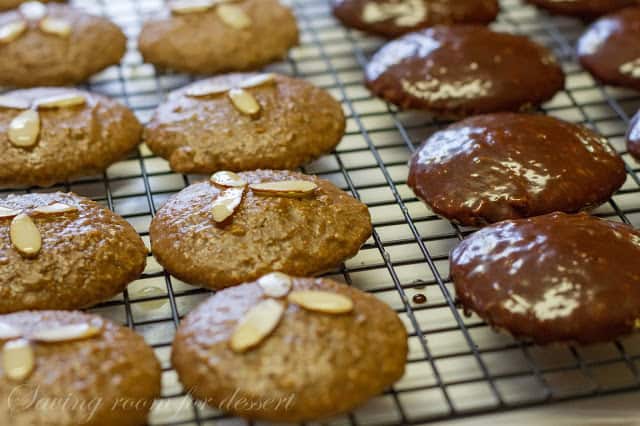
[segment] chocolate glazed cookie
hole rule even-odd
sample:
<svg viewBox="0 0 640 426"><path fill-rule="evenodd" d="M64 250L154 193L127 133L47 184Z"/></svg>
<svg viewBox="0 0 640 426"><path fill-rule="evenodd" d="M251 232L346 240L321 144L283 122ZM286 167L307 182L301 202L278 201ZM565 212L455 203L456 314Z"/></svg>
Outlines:
<svg viewBox="0 0 640 426"><path fill-rule="evenodd" d="M630 124L630 127L627 133L627 144L628 152L635 158L640 161L640 112L638 112L633 118Z"/></svg>
<svg viewBox="0 0 640 426"><path fill-rule="evenodd" d="M585 127L542 115L501 113L469 118L436 133L426 141L412 157L408 185L437 213L460 224L478 226L503 220L534 216L557 211L574 212L599 205L607 200L626 180L625 164L604 138Z"/></svg>
<svg viewBox="0 0 640 426"><path fill-rule="evenodd" d="M531 108L551 99L564 85L564 73L551 52L523 36L494 32L482 26L456 26L452 27L435 27L424 31L412 33L388 43L375 54L365 70L367 87L376 95L402 108L423 109L439 117L454 118L483 113L503 111L518 111Z"/></svg>
<svg viewBox="0 0 640 426"><path fill-rule="evenodd" d="M497 0L458 0L454 1L446 0L335 0L333 4L333 13L344 25L364 31L385 37L392 38L411 32L436 25L467 24L488 24L495 19L499 11L499 5Z"/></svg>
<svg viewBox="0 0 640 426"><path fill-rule="evenodd" d="M592 19L605 14L613 12L620 9L638 4L638 0L526 0L530 3L547 10L552 13L556 14L573 16L585 19Z"/></svg>
<svg viewBox="0 0 640 426"><path fill-rule="evenodd" d="M564 342L588 343L611 340L635 330L640 313L640 232L627 225L596 218L583 213L575 215L556 213L533 218L501 222L482 229L465 240L451 253L451 274L458 298L464 307L473 311L495 328L505 330L517 337L529 337L537 343Z"/></svg>

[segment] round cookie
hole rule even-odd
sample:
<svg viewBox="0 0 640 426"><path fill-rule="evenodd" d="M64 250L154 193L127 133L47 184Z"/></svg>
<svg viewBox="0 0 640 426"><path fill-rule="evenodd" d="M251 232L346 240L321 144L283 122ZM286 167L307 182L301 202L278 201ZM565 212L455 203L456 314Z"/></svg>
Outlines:
<svg viewBox="0 0 640 426"><path fill-rule="evenodd" d="M275 279L270 275L254 282L221 291L198 307L182 321L173 344L172 362L184 387L195 397L225 411L248 418L287 422L308 421L347 412L384 390L403 375L407 354L407 335L404 326L394 311L374 296L327 279L293 278L280 274ZM274 294L261 285L265 279L278 289Z"/></svg>
<svg viewBox="0 0 640 426"><path fill-rule="evenodd" d="M0 0L0 10L4 10L13 9L17 7L22 3L26 3L31 0ZM49 1L56 2L66 2L66 0L41 0L42 3L45 3Z"/></svg>
<svg viewBox="0 0 640 426"><path fill-rule="evenodd" d="M483 113L530 109L552 98L564 85L564 73L551 52L523 36L494 32L482 26L455 26L451 27L436 27L410 34L386 44L374 56L365 69L367 87L376 95L402 108L422 109L442 118L454 118Z"/></svg>
<svg viewBox="0 0 640 426"><path fill-rule="evenodd" d="M465 240L451 254L451 274L458 298L465 309L472 310L494 327L505 330L517 337L529 337L538 343L561 342L589 343L610 340L634 330L640 314L640 232L627 225L596 218L583 213L574 215L556 213L532 218L501 222L482 229Z"/></svg>
<svg viewBox="0 0 640 426"><path fill-rule="evenodd" d="M638 0L526 0L530 3L544 9L554 14L573 16L586 19L592 19L602 15L616 11L620 9L638 4Z"/></svg>
<svg viewBox="0 0 640 426"><path fill-rule="evenodd" d="M159 106L145 129L145 142L154 153L169 160L171 168L177 172L208 174L218 170L295 169L312 159L329 152L340 142L345 130L345 118L340 104L329 93L302 80L274 74L229 74L200 81L171 93L167 102Z"/></svg>
<svg viewBox="0 0 640 426"><path fill-rule="evenodd" d="M0 185L32 185L47 186L77 177L101 173L111 164L125 157L140 141L142 127L133 113L126 107L106 97L76 89L56 88L38 88L14 91L0 97L0 149L3 153L0 159Z"/></svg>
<svg viewBox="0 0 640 426"><path fill-rule="evenodd" d="M76 309L91 306L108 299L123 291L127 284L139 277L145 267L147 251L143 242L130 224L118 215L90 200L72 193L39 193L35 194L12 195L0 200L0 312L4 313L32 309Z"/></svg>
<svg viewBox="0 0 640 426"><path fill-rule="evenodd" d="M152 349L146 344L143 338L130 330L98 316L75 311L27 311L0 316L0 325L3 363L0 369L0 424L16 426L45 425L68 426L84 425L93 426L119 425L124 426L143 426L154 400L161 395L161 369Z"/></svg>
<svg viewBox="0 0 640 426"><path fill-rule="evenodd" d="M640 6L623 10L617 13L606 16L593 23L581 37L578 42L577 48L580 61L583 67L589 71L595 78L608 85L626 87L640 91L640 45L637 41L640 37Z"/></svg>
<svg viewBox="0 0 640 426"><path fill-rule="evenodd" d="M84 81L94 74L112 65L118 64L126 50L126 37L117 25L104 18L90 15L65 5L53 4L44 5L38 2L30 2L21 4L19 9L0 13L0 54L4 59L0 64L0 85L24 87L73 85Z"/></svg>
<svg viewBox="0 0 640 426"><path fill-rule="evenodd" d="M454 2L447 0L333 0L333 14L346 26L385 37L392 38L421 29L437 25L466 24L488 24L496 18L500 8L497 0L458 0Z"/></svg>
<svg viewBox="0 0 640 426"><path fill-rule="evenodd" d="M171 274L186 282L217 289L253 280L268 272L276 271L303 276L313 275L327 271L339 265L342 261L355 255L372 232L370 217L366 206L325 180L295 172L259 170L237 174L226 172L216 173L211 180L191 185L170 199L157 213L150 226L150 237L154 256Z"/></svg>
<svg viewBox="0 0 640 426"><path fill-rule="evenodd" d="M628 152L635 158L640 162L640 112L638 112L633 118L626 136Z"/></svg>
<svg viewBox="0 0 640 426"><path fill-rule="evenodd" d="M198 74L216 74L229 71L237 71L257 69L272 62L283 59L290 48L297 44L299 35L296 20L291 10L284 6L277 0L242 0L230 3L211 1L183 0L170 3L170 10L164 11L162 16L149 21L144 24L138 40L138 48L145 61L158 67ZM205 4L201 8L195 4Z"/></svg>
<svg viewBox="0 0 640 426"><path fill-rule="evenodd" d="M418 197L424 200L436 213L461 224L479 226L503 220L535 216L556 211L574 212L596 206L608 200L625 181L626 173L624 164L605 138L582 126L562 121L546 115L499 113L468 118L434 134L418 149L411 159L408 183Z"/></svg>

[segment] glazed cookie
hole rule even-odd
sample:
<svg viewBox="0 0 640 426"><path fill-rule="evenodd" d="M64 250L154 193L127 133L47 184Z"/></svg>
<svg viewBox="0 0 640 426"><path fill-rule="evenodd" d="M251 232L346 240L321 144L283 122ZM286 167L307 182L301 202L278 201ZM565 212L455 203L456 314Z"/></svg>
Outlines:
<svg viewBox="0 0 640 426"><path fill-rule="evenodd" d="M0 312L4 313L32 309L76 309L90 306L106 300L123 291L127 284L139 277L145 267L147 252L144 244L131 225L122 218L92 201L72 193L33 194L12 195L0 200Z"/></svg>
<svg viewBox="0 0 640 426"><path fill-rule="evenodd" d="M591 19L609 13L614 12L620 9L638 4L638 0L527 0L528 2L555 14L574 16L586 19Z"/></svg>
<svg viewBox="0 0 640 426"><path fill-rule="evenodd" d="M403 375L407 354L407 335L404 326L393 310L373 296L327 279L294 278L275 272L253 282L219 292L190 313L182 322L173 344L172 361L183 385L193 396L227 412L249 418L288 422L308 421L347 412L390 386Z"/></svg>
<svg viewBox="0 0 640 426"><path fill-rule="evenodd" d="M402 108L422 109L444 118L454 118L490 112L530 109L552 98L564 85L564 73L551 52L523 36L494 32L482 26L455 26L451 27L437 27L409 34L384 46L374 56L366 68L366 84L374 94Z"/></svg>
<svg viewBox="0 0 640 426"><path fill-rule="evenodd" d="M636 42L640 37L640 7L626 9L615 14L606 16L595 22L578 41L578 53L581 64L596 78L606 84L640 90L640 44Z"/></svg>
<svg viewBox="0 0 640 426"><path fill-rule="evenodd" d="M186 282L217 289L253 280L268 272L277 271L303 276L314 275L338 266L342 261L355 255L372 232L370 217L366 206L325 180L295 172L259 170L237 174L230 172L218 172L208 181L191 185L170 199L158 212L150 225L150 237L154 256L171 274Z"/></svg>
<svg viewBox="0 0 640 426"><path fill-rule="evenodd" d="M208 174L220 170L252 170L261 168L282 169L295 169L310 160L330 151L340 142L345 130L345 118L340 104L328 93L302 80L274 74L231 74L200 81L171 93L167 102L160 106L146 127L145 142L154 153L169 160L171 168L178 172Z"/></svg>
<svg viewBox="0 0 640 426"><path fill-rule="evenodd" d="M277 0L242 0L231 2L212 0L176 0L169 2L169 10L165 11L163 16L149 21L144 24L138 40L139 49L145 61L158 67L198 74L214 74L230 71L237 71L257 69L269 63L283 59L290 48L298 43L298 30L295 18L291 10L285 7Z"/></svg>
<svg viewBox="0 0 640 426"><path fill-rule="evenodd" d="M634 117L630 123L630 127L627 133L627 144L628 152L635 158L640 161L640 111Z"/></svg>
<svg viewBox="0 0 640 426"><path fill-rule="evenodd" d="M72 85L84 81L94 74L112 65L118 64L125 52L126 38L122 31L114 24L104 18L88 15L78 10L65 5L52 4L46 5L39 2L28 2L22 4L19 9L0 14L0 53L4 59L0 63L0 84L20 87Z"/></svg>
<svg viewBox="0 0 640 426"><path fill-rule="evenodd" d="M436 25L467 24L488 24L495 19L499 11L499 4L497 0L459 0L455 1L445 0L333 0L333 14L346 26L385 37L392 38L411 32Z"/></svg>
<svg viewBox="0 0 640 426"><path fill-rule="evenodd" d="M624 163L605 138L582 126L562 121L549 116L528 114L500 113L469 118L434 134L416 151L411 160L408 184L419 198L423 199L436 213L461 224L479 226L498 221L540 215L557 211L574 212L596 206L608 200L625 181L626 175Z"/></svg>
<svg viewBox="0 0 640 426"><path fill-rule="evenodd" d="M34 185L47 186L76 177L102 173L108 166L124 157L139 143L142 127L133 113L122 105L103 96L75 89L51 88L39 88L14 91L0 97L0 149L3 154L0 158L0 185Z"/></svg>
<svg viewBox="0 0 640 426"><path fill-rule="evenodd" d="M0 10L4 10L13 9L17 7L22 3L26 3L30 0L0 0ZM66 2L66 0L41 0L42 3L45 3L49 1L56 2Z"/></svg>
<svg viewBox="0 0 640 426"><path fill-rule="evenodd" d="M640 315L640 232L627 225L595 218L584 213L573 215L556 213L528 219L504 221L482 229L465 240L451 254L451 275L454 282L457 296L464 308L472 310L494 327L506 330L517 337L528 337L539 343L563 341L586 343L610 340L634 330Z"/></svg>
<svg viewBox="0 0 640 426"><path fill-rule="evenodd" d="M0 316L0 342L2 346L2 365L0 371L0 423L4 425L21 426L43 425L72 426L82 425L97 426L117 425L124 426L144 426L155 397L160 397L161 369L153 351L140 336L128 329L94 315L64 311L28 311Z"/></svg>

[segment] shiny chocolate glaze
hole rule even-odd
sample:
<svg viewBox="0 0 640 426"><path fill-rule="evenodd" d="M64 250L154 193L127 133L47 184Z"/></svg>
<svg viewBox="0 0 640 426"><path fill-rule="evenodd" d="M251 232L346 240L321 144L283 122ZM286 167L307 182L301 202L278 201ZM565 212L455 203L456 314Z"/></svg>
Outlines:
<svg viewBox="0 0 640 426"><path fill-rule="evenodd" d="M640 233L627 225L593 217L584 213L573 215L556 213L539 217L502 222L482 229L465 240L451 254L451 272L457 295L464 308L472 310L494 327L506 330L517 337L528 337L539 343L570 341L585 343L610 340L634 330L634 323L640 316Z"/></svg>
<svg viewBox="0 0 640 426"><path fill-rule="evenodd" d="M626 176L624 163L604 138L582 126L565 122L549 116L529 114L499 113L468 118L432 135L411 158L408 186L437 213L459 223L478 226L502 220L529 217L559 211L574 212L603 203L624 183Z"/></svg>
<svg viewBox="0 0 640 426"><path fill-rule="evenodd" d="M625 9L617 13L603 17L590 26L578 41L577 49L580 61L585 68L596 78L607 84L640 90L640 7L634 7Z"/></svg>
<svg viewBox="0 0 640 426"><path fill-rule="evenodd" d="M458 117L482 113L502 111L517 111L530 108L551 99L564 85L564 74L551 52L523 36L494 32L482 26L461 26L445 27L440 26L410 34L386 44L374 56L365 69L367 87L376 95L403 108L423 109L443 117Z"/></svg>
<svg viewBox="0 0 640 426"><path fill-rule="evenodd" d="M616 11L623 8L638 4L638 0L526 0L530 3L547 10L551 13L579 17L585 19L592 19L602 15Z"/></svg>
<svg viewBox="0 0 640 426"><path fill-rule="evenodd" d="M640 110L633 118L630 124L629 129L627 133L627 148L630 154L634 157L640 162Z"/></svg>

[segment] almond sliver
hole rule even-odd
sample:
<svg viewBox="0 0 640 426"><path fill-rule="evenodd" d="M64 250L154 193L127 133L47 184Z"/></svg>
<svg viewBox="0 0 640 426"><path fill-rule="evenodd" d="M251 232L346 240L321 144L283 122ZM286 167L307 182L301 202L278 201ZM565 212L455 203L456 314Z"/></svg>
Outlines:
<svg viewBox="0 0 640 426"><path fill-rule="evenodd" d="M224 24L232 28L237 29L242 29L246 28L250 26L252 22L250 17L245 13L243 9L235 5L225 3L223 4L219 4L216 8L217 14Z"/></svg>
<svg viewBox="0 0 640 426"><path fill-rule="evenodd" d="M275 83L275 74L271 73L266 73L262 74L259 74L248 78L242 81L238 86L241 88L252 88L268 84L272 84Z"/></svg>
<svg viewBox="0 0 640 426"><path fill-rule="evenodd" d="M223 222L233 215L237 208L241 203L244 191L244 188L228 188L219 194L218 197L214 200L212 208L212 213L214 221L219 223Z"/></svg>
<svg viewBox="0 0 640 426"><path fill-rule="evenodd" d="M208 10L216 4L215 0L172 0L169 5L172 12L178 14L185 14L201 12Z"/></svg>
<svg viewBox="0 0 640 426"><path fill-rule="evenodd" d="M99 328L86 323L80 323L78 324L66 325L54 328L47 329L35 332L30 336L32 340L51 343L62 342L85 339L98 335L102 330Z"/></svg>
<svg viewBox="0 0 640 426"><path fill-rule="evenodd" d="M42 214L56 214L72 212L79 210L76 206L73 206L62 203L53 203L55 204L45 206L41 206L34 209L34 212Z"/></svg>
<svg viewBox="0 0 640 426"><path fill-rule="evenodd" d="M231 88L227 85L222 83L216 83L205 81L204 82L196 83L190 87L186 89L185 94L191 97L200 97L218 95L228 92Z"/></svg>
<svg viewBox="0 0 640 426"><path fill-rule="evenodd" d="M261 109L260 105L251 93L240 88L236 88L229 90L228 95L234 107L243 114L251 116L255 116L259 113Z"/></svg>
<svg viewBox="0 0 640 426"><path fill-rule="evenodd" d="M292 286L292 278L285 274L280 272L275 272L262 276L258 281L258 283L266 296L277 298L283 297L288 294Z"/></svg>
<svg viewBox="0 0 640 426"><path fill-rule="evenodd" d="M86 99L84 95L77 93L68 93L62 94L39 99L34 102L37 108L45 109L52 108L62 108L83 105L86 103Z"/></svg>
<svg viewBox="0 0 640 426"><path fill-rule="evenodd" d="M25 110L16 116L9 124L8 137L9 141L15 146L23 148L30 147L37 143L40 131L40 117L37 111L31 110Z"/></svg>
<svg viewBox="0 0 640 426"><path fill-rule="evenodd" d="M290 180L286 181L278 181L257 183L249 185L249 188L256 193L268 195L275 195L295 197L303 197L314 192L318 187L314 182L303 180Z"/></svg>
<svg viewBox="0 0 640 426"><path fill-rule="evenodd" d="M211 181L216 184L220 186L229 188L234 187L246 187L247 183L242 177L235 173L228 171L221 171L214 173L211 177Z"/></svg>
<svg viewBox="0 0 640 426"><path fill-rule="evenodd" d="M353 309L353 301L349 298L340 294L323 291L306 290L302 291L293 291L288 296L288 302L299 305L307 310L330 314L339 314L351 312Z"/></svg>
<svg viewBox="0 0 640 426"><path fill-rule="evenodd" d="M5 340L14 339L20 337L22 337L22 332L16 328L15 327L3 322L0 322L0 340Z"/></svg>
<svg viewBox="0 0 640 426"><path fill-rule="evenodd" d="M284 305L273 299L267 299L262 301L248 311L245 315L239 322L231 337L230 344L231 349L235 352L244 352L260 344L277 326L281 320L284 312Z"/></svg>
<svg viewBox="0 0 640 426"><path fill-rule="evenodd" d="M35 367L35 357L33 349L30 343L25 339L19 339L6 342L3 347L2 352L2 362L5 375L10 379L16 381L22 381L30 375Z"/></svg>
<svg viewBox="0 0 640 426"><path fill-rule="evenodd" d="M8 208L4 207L0 207L0 218L9 218L14 217L20 214L22 212L21 211Z"/></svg>
<svg viewBox="0 0 640 426"><path fill-rule="evenodd" d="M0 43L9 43L13 41L22 35L27 29L27 23L22 20L18 20L6 24L0 27Z"/></svg>
<svg viewBox="0 0 640 426"><path fill-rule="evenodd" d="M39 26L40 30L46 33L54 35L61 37L67 37L72 33L72 28L70 24L65 20L57 18L51 17L45 17L40 21Z"/></svg>
<svg viewBox="0 0 640 426"><path fill-rule="evenodd" d="M33 257L40 253L42 241L40 233L37 227L31 218L24 214L20 214L12 220L10 227L10 236L12 244L20 254L26 257Z"/></svg>

